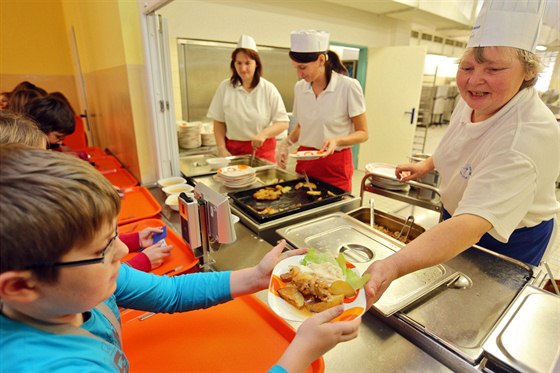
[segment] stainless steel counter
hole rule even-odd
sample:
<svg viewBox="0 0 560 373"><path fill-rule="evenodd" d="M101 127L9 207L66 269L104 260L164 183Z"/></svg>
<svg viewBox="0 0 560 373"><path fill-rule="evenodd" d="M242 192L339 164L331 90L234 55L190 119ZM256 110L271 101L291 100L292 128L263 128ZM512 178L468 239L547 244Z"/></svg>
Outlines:
<svg viewBox="0 0 560 373"><path fill-rule="evenodd" d="M363 317L360 334L356 339L339 345L324 355L326 373L341 372L384 372L409 371L451 372L451 370L392 329L382 317L367 312ZM256 236L252 231L240 222L235 225L237 239L234 243L221 246L218 251L212 253L216 270L235 270L256 265L268 251L272 250L272 245ZM164 204L165 194L158 188L151 188L150 192L162 206L162 218L172 229L180 234L180 221L179 214L168 207ZM266 303L267 291L263 290L256 295ZM299 327L299 323L290 323L295 328Z"/></svg>

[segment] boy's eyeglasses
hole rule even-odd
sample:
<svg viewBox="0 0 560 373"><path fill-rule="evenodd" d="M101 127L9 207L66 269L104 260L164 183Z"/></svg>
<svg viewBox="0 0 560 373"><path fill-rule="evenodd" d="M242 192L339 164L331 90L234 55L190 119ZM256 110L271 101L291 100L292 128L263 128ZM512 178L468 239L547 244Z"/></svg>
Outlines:
<svg viewBox="0 0 560 373"><path fill-rule="evenodd" d="M53 267L67 267L80 266L100 263L104 262L105 257L111 248L114 242L118 236L118 229L115 230L115 235L110 239L108 243L105 247L102 252L101 257L97 258L81 260L76 261L60 262L53 264Z"/></svg>

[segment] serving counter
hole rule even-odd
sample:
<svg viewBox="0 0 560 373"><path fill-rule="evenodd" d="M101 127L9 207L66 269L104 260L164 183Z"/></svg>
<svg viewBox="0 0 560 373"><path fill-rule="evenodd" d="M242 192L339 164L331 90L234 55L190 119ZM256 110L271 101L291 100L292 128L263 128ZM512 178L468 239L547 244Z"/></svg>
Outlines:
<svg viewBox="0 0 560 373"><path fill-rule="evenodd" d="M518 371L518 367L537 366L549 369L558 363L554 356L547 356L547 363L523 356L504 358L512 350L518 351L525 340L535 343L543 333L533 334L545 322L549 322L554 329L560 327L559 296L524 297L542 302L553 302L548 315L555 320L532 320L533 327L522 330L525 334L514 336L512 325L523 324L526 318L523 312L517 312L516 307L524 311L532 308L523 300L521 307L519 299L535 281L534 268L478 247L467 251L441 266L436 279L429 270L408 278L408 284L425 281L424 291L411 297L402 297L403 303L393 309L382 309L363 315L359 336L353 340L339 345L324 355L325 372L385 372L404 371L443 372L452 371L473 372ZM374 252L365 262L355 264L365 270L369 260L379 259L402 247L402 243L373 229L368 223L370 218L361 209L349 213L320 211L319 215L275 230L280 237L286 238L294 248L313 245L335 251L352 242L371 248ZM266 240L242 218L241 222L234 224L237 240L230 244L223 244L211 253L216 271L235 270L256 265L276 241ZM153 188L149 191L162 207L162 218L177 232L181 231L180 215L164 204L165 196L159 188ZM549 336L555 333L548 333L549 337L540 342L548 343L551 351L560 351L560 342ZM266 304L267 289L256 294ZM395 292L399 293L398 281L404 280L406 276L394 282ZM542 290L533 287L531 291L540 293ZM300 323L289 323L296 329ZM401 289L411 288L405 284Z"/></svg>
<svg viewBox="0 0 560 373"><path fill-rule="evenodd" d="M451 370L402 336L385 323L383 319L368 313L363 316L359 336L353 340L339 345L324 355L325 367L325 372L370 372L413 371L451 372ZM256 265L266 253L273 249L271 245L240 222L235 224L237 239L233 244L222 244L218 250L212 252L212 256L215 261L214 267L219 271L240 269ZM165 205L165 194L158 188L148 189L162 207L161 215L163 220L176 232L181 232L179 214ZM256 295L266 304L267 291L263 290ZM296 329L299 323L290 323Z"/></svg>

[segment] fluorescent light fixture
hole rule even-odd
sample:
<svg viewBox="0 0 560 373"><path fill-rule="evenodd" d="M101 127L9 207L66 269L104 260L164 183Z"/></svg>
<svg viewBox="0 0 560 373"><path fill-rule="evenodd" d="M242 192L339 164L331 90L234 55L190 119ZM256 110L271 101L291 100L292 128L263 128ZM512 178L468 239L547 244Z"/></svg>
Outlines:
<svg viewBox="0 0 560 373"><path fill-rule="evenodd" d="M547 47L542 45L537 45L536 48L537 51L546 51L547 49Z"/></svg>

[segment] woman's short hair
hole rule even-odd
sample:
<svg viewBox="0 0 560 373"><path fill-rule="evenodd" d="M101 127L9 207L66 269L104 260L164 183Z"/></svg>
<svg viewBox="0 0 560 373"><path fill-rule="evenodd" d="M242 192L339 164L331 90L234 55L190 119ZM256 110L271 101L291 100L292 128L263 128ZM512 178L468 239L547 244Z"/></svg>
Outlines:
<svg viewBox="0 0 560 373"><path fill-rule="evenodd" d="M12 112L9 110L2 110L0 113L0 144L19 143L33 147L43 149L47 149L48 140L47 135L41 131L36 122L29 118L19 114Z"/></svg>
<svg viewBox="0 0 560 373"><path fill-rule="evenodd" d="M0 247L0 273L13 270L32 270L38 280L48 283L56 283L59 271L52 265L60 261L61 257L77 246L88 245L107 224L112 224L120 209L120 199L116 190L107 179L88 163L73 155L28 147L22 144L1 144L0 149L0 205L2 209L0 216L0 236L2 240Z"/></svg>
<svg viewBox="0 0 560 373"><path fill-rule="evenodd" d="M256 87L260 81L260 76L261 78L263 72L263 68L261 60L259 54L255 51L251 49L241 48L236 48L232 53L231 58L230 67L232 74L230 81L233 86L241 85L243 84L242 79L239 75L236 70L235 65L236 58L239 53L244 53L249 58L256 62L256 66L252 82L251 87L252 88Z"/></svg>
<svg viewBox="0 0 560 373"><path fill-rule="evenodd" d="M64 101L52 95L48 95L46 96L37 98L27 103L25 107L25 113L36 121L43 132L47 134L51 132L59 132L68 135L73 133L75 129L75 116L71 107Z"/></svg>

